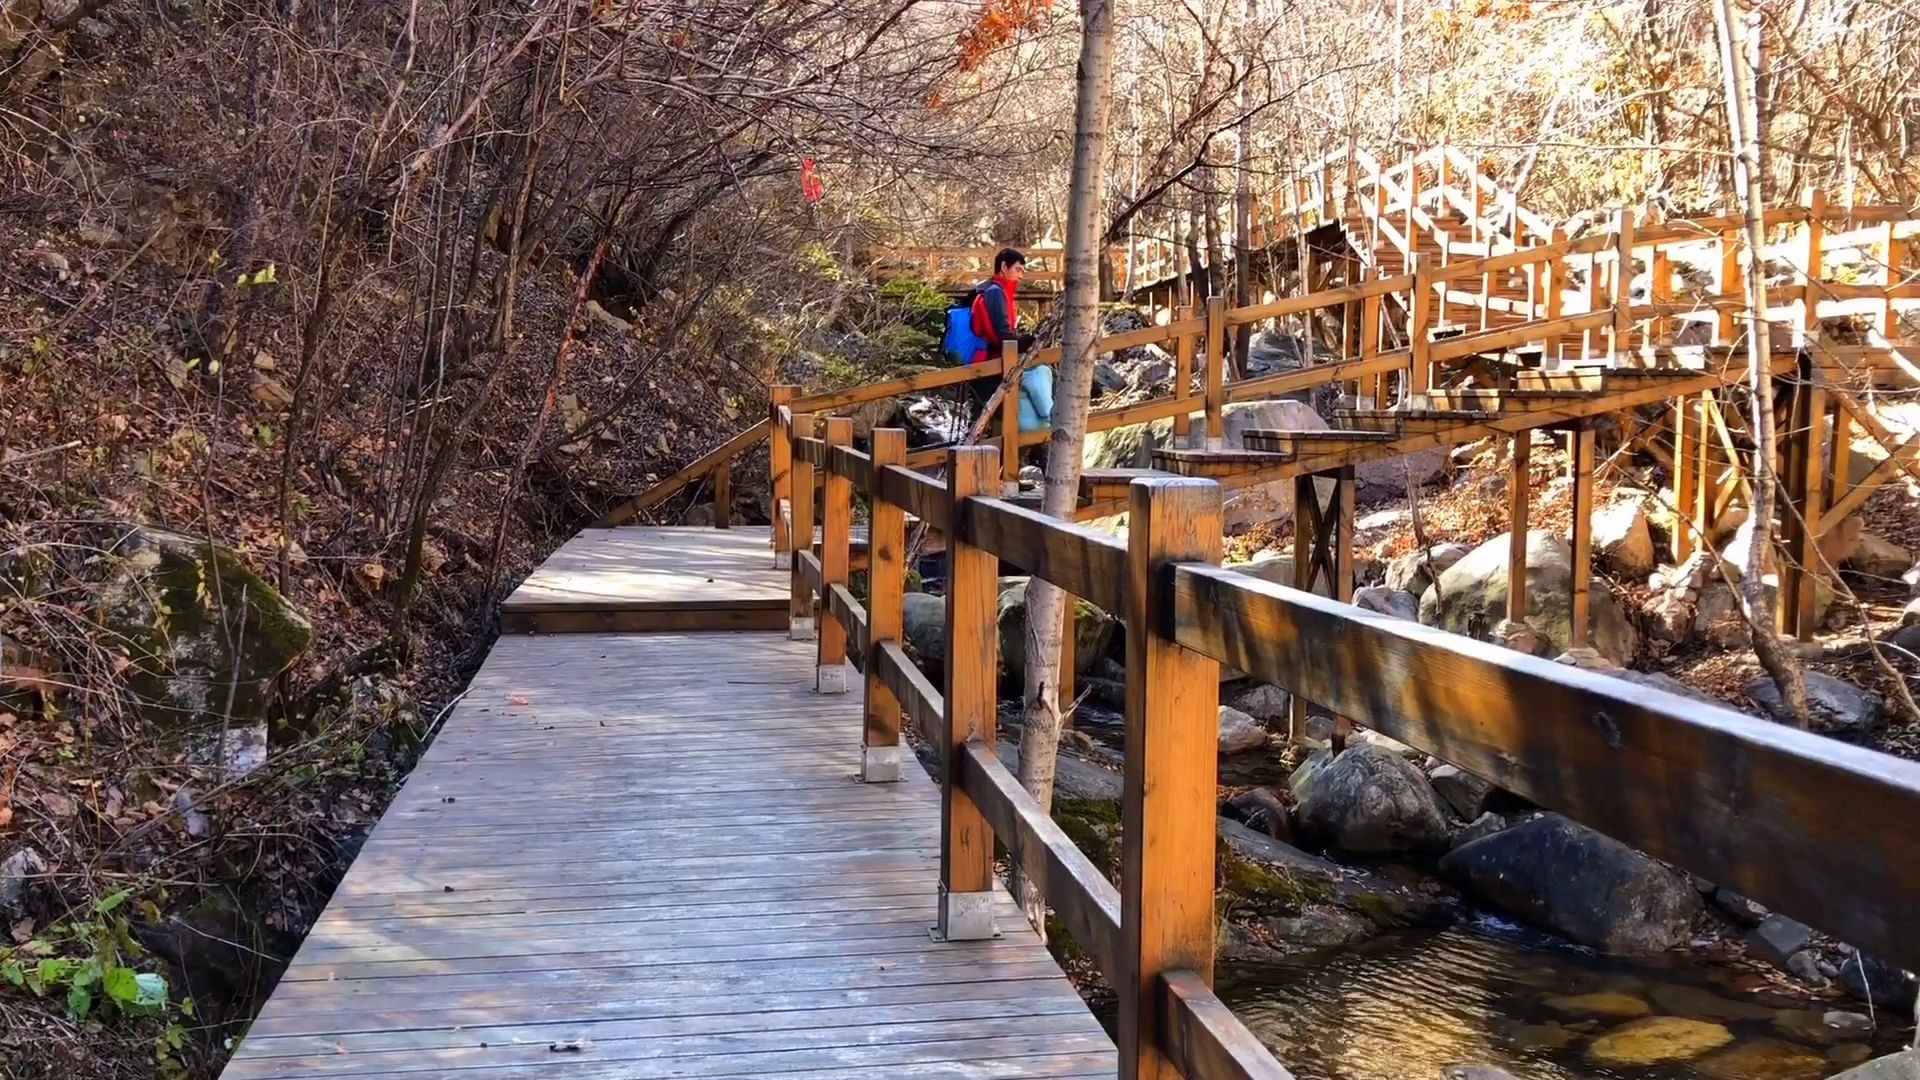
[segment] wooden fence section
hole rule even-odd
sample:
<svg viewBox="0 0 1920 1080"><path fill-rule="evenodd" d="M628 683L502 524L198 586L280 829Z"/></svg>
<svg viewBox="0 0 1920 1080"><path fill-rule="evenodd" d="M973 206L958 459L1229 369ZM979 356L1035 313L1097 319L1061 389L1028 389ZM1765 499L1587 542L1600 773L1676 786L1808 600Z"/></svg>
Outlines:
<svg viewBox="0 0 1920 1080"><path fill-rule="evenodd" d="M873 265L876 276L886 278L909 276L946 287L968 288L993 275L993 258L1003 248L992 246L937 248L884 248L875 253ZM1015 245L1028 259L1022 285L1050 293L1057 291L1064 283L1064 250L1058 247L1026 247Z"/></svg>
<svg viewBox="0 0 1920 1080"><path fill-rule="evenodd" d="M995 498L997 461L990 447L949 450L942 484L901 465L903 432L877 431L873 456L800 430L792 455L826 472L821 546L796 553L794 607L836 625L864 668L868 778L895 776L902 713L943 753L941 927L950 940L992 935L991 860L996 840L1043 894L1066 928L1119 992L1121 1077L1280 1078L1289 1075L1212 994L1218 665L1230 665L1374 728L1904 966L1920 966L1920 943L1908 930L1920 911L1920 836L1907 829L1857 829L1859 820L1907 821L1920 811L1920 765L1220 569L1218 484L1168 476L1134 479L1128 491L1132 528L1124 542ZM1124 617L1126 632L1126 746L1121 873L1117 887L1089 862L1012 777L995 754L996 578L1005 563ZM950 551L945 685L936 689L903 652L895 572L910 516L945 534ZM837 579L854 491L865 492L875 507L868 610ZM821 664L836 662L841 643L819 634Z"/></svg>

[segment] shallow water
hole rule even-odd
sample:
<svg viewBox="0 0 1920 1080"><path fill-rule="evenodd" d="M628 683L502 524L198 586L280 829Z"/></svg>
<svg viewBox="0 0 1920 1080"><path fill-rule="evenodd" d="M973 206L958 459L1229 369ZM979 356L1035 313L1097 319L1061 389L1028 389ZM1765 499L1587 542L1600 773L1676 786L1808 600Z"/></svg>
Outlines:
<svg viewBox="0 0 1920 1080"><path fill-rule="evenodd" d="M1672 957L1634 965L1611 959L1484 917L1443 931L1391 935L1352 947L1269 965L1227 964L1217 975L1219 994L1300 1080L1427 1080L1451 1064L1492 1065L1526 1080L1814 1080L1842 1070L1841 1059L1871 1042L1879 1053L1899 1048L1904 1033L1883 1027L1872 1036L1827 1040L1786 1036L1777 1023L1808 1018L1808 1007L1867 1011L1855 1002L1817 1003L1759 996L1736 987L1735 973ZM1593 1040L1632 1021L1549 1004L1551 998L1604 992L1644 1002L1652 1015L1692 1015L1726 1001L1739 1019L1719 1019L1736 1041L1694 1061L1635 1066L1601 1065L1588 1060ZM1736 1047L1767 1060L1725 1056Z"/></svg>

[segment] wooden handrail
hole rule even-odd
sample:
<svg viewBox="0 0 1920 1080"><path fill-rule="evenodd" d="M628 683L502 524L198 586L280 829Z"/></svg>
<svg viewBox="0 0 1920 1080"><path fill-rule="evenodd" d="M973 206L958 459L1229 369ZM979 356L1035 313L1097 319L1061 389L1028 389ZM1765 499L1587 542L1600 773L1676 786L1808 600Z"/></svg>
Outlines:
<svg viewBox="0 0 1920 1080"><path fill-rule="evenodd" d="M947 691L938 691L830 570L835 552L801 552L795 589L822 591L823 610L862 652L869 686L946 748L943 926L962 938L992 932L974 898L986 888L979 860L999 841L1120 993L1123 1077L1162 1059L1194 1080L1281 1080L1289 1075L1208 988L1213 930L1214 709L1219 664L1246 671L1686 868L1905 966L1920 966L1920 945L1906 931L1920 911L1920 833L1851 828L1860 819L1899 821L1920 814L1920 765L1263 581L1217 566L1219 487L1209 481L1143 477L1131 486L1131 530L1125 543L993 498L997 457L986 447L949 451L947 469L957 488L844 448L828 430L828 492L870 481L874 505L950 523ZM1127 742L1120 885L1110 883L1016 782L993 750L992 692L998 565L1003 559L1123 616L1128 629ZM876 554L900 535L892 526L874 533L875 567L905 568ZM897 457L905 434L882 429L875 442ZM829 544L846 544L845 529L829 527Z"/></svg>
<svg viewBox="0 0 1920 1080"><path fill-rule="evenodd" d="M639 514L661 504L694 481L725 465L734 457L756 445L767 436L769 421L762 419L644 492L626 500L602 516L596 523L596 527L612 527L624 524Z"/></svg>

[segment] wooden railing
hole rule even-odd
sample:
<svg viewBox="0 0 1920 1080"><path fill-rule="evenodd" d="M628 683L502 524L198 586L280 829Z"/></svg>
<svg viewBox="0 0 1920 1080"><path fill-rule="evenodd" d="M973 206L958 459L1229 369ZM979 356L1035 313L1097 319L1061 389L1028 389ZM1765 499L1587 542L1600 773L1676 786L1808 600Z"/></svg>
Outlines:
<svg viewBox="0 0 1920 1080"><path fill-rule="evenodd" d="M943 286L965 287L974 285L993 275L993 259L1001 247L901 248L883 248L874 254L873 269L878 278L909 276ZM1056 247L1025 247L1013 244L1028 258L1022 283L1050 293L1058 290L1064 283L1063 249Z"/></svg>
<svg viewBox="0 0 1920 1080"><path fill-rule="evenodd" d="M1646 367L1676 363L1674 346L1688 323L1704 324L1695 334L1724 349L1742 334L1741 221L1728 215L1648 224L1619 211L1606 230L1570 239L1558 228L1541 237L1528 216L1511 216L1528 246L1483 230L1481 241L1445 240L1437 258L1415 251L1406 273L1233 309L1220 297L1172 312L1163 323L1098 339L1096 354L1155 344L1175 359L1170 391L1155 399L1091 413L1089 431L1170 418L1187 446L1220 447L1225 405L1337 384L1357 403L1415 402L1433 388L1438 373L1479 356L1531 347L1552 360ZM1822 378L1837 387L1920 383L1920 343L1902 337L1898 313L1920 305L1920 284L1903 270L1907 246L1920 230L1920 217L1902 207L1831 207L1817 200L1768 212L1768 227L1793 233L1791 244L1796 281L1768 289L1766 318L1787 330L1794 348L1814 351ZM1253 324L1289 319L1308 326L1322 313L1343 329L1326 362L1258 378L1228 382L1225 360L1232 335ZM1057 364L1059 348L1038 349L1023 359L1007 354L967 367L944 368L830 392L780 399L797 414L827 414L902 395L1004 377L1020 365ZM732 460L766 436L757 424L602 518L615 525L659 504L697 479L712 475L718 495ZM1717 245L1719 271L1712 293L1693 299L1675 298L1671 285L1672 248L1703 243ZM1049 431L1018 431L1018 394L1007 394L990 444L1001 448L1003 485L1017 478L1019 449L1046 441ZM1877 283L1826 281L1823 256L1844 243L1881 251ZM1858 341L1824 341L1822 321L1867 321ZM1379 170L1377 190L1416 202L1390 170ZM1649 267L1649 294L1636 300L1632 286L1639 263ZM943 447L910 453L909 465L936 466ZM1913 460L1909 447L1887 443L1905 465ZM1415 163L1402 165L1405 176L1419 177ZM1335 186L1331 198L1344 198L1350 189ZM1205 419L1199 434L1192 431L1195 414Z"/></svg>
<svg viewBox="0 0 1920 1080"><path fill-rule="evenodd" d="M1558 811L1905 967L1920 967L1920 831L1859 827L1860 821L1912 821L1920 811L1920 765L1709 705L1371 612L1219 568L1221 490L1211 482L1174 477L1133 480L1125 541L1052 519L996 498L996 457L986 447L949 450L944 484L905 467L905 433L877 429L870 454L852 448L844 420L826 426L781 408L773 438L790 446L794 471L819 470L823 538L793 560L794 637L818 636L819 691L841 691L849 648L859 656L864 690L863 776L878 783L899 777L902 713L941 751L942 845L938 929L950 941L993 935L993 851L998 840L1118 993L1120 1077L1283 1078L1289 1074L1213 994L1218 668L1226 664L1462 767L1538 805ZM1119 884L1087 859L999 761L996 742L997 579L1004 565L1042 578L1122 618L1126 629L1126 729ZM946 667L937 689L904 651L901 559L910 518L946 536ZM854 491L870 496L872 560L865 608L846 587ZM812 496L793 503L795 528L815 517Z"/></svg>

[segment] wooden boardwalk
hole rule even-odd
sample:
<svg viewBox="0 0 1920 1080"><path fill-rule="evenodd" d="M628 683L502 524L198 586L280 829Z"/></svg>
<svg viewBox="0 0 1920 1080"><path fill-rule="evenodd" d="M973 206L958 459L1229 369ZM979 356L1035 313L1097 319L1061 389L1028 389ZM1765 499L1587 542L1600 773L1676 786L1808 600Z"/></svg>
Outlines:
<svg viewBox="0 0 1920 1080"><path fill-rule="evenodd" d="M939 789L914 767L899 784L859 783L861 696L813 693L815 646L772 631L691 631L503 637L367 844L224 1073L226 1080L307 1077L396 1077L456 1080L648 1080L667 1077L938 1078L1114 1076L1113 1044L1004 894L997 941L943 944L930 939L938 881ZM554 560L562 580L543 569L521 591L546 606L572 595L601 611L625 601L621 583L644 582L657 612L726 613L729 597L758 602L775 580L785 625L785 573L772 571L764 530L622 529L585 534ZM685 594L694 606L674 608L658 570L678 558L714 570Z"/></svg>

